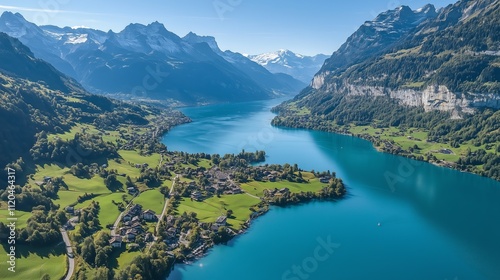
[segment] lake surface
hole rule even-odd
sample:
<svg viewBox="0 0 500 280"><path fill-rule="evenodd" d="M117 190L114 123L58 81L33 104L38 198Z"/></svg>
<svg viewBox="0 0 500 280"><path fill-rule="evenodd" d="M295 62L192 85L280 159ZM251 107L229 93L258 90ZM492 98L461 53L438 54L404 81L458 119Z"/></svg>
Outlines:
<svg viewBox="0 0 500 280"><path fill-rule="evenodd" d="M274 128L269 124L274 115L269 110L283 100L273 100L247 103L220 105L181 109L184 113L193 119L193 123L176 127L165 136L164 141L169 150L226 154L262 149L267 153L267 163L298 163L303 170L334 170L348 186L349 196L338 202L317 202L285 208L273 207L270 212L254 221L249 231L231 242L228 246L216 246L203 258L190 265L177 265L168 280L226 279L247 280L287 279L291 280L318 279L437 279L443 280L482 279L500 279L500 183L481 177L377 152L368 141L349 136L313 131Z"/></svg>

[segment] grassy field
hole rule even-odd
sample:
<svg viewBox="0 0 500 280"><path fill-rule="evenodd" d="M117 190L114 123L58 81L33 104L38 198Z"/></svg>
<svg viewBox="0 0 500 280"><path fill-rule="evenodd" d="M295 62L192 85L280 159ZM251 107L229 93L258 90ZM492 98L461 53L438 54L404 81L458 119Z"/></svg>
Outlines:
<svg viewBox="0 0 500 280"><path fill-rule="evenodd" d="M155 211L158 215L162 212L165 200L164 196L159 191L155 189L156 190L151 190L144 192L142 192L139 196L134 199L134 203L142 205L144 210L149 209Z"/></svg>
<svg viewBox="0 0 500 280"><path fill-rule="evenodd" d="M43 181L44 176L55 177L63 177L64 182L68 185L68 190L62 188L58 193L58 198L54 200L54 203L64 207L77 202L77 197L83 195L86 193L93 193L97 195L108 195L112 192L105 186L104 179L99 176L94 176L89 179L76 177L69 173L69 168L55 165L44 165L42 166L38 165L36 171L36 172L30 182L34 186L36 181ZM120 164L110 160L109 168L113 169L117 169L119 173L125 173L133 178L134 174L137 178L140 174L140 170L125 163ZM142 159L146 159L152 161L159 160L159 155L156 157L141 157ZM126 178L121 176L117 176L118 182L119 180L125 186ZM120 198L122 194L117 194L116 197ZM127 153L125 154L129 155L132 153ZM114 199L118 201L122 199Z"/></svg>
<svg viewBox="0 0 500 280"><path fill-rule="evenodd" d="M111 192L105 185L103 178L99 176L95 176L90 179L81 179L70 174L66 174L64 177L64 182L69 186L69 190L83 192L98 194L103 194Z"/></svg>
<svg viewBox="0 0 500 280"><path fill-rule="evenodd" d="M61 140L66 141L74 139L75 134L77 133L81 133L83 130L84 129L89 129L90 127L90 125L85 125L79 124L69 129L71 130L63 133L55 134L49 134L48 137L48 141L57 139L55 138L60 138Z"/></svg>
<svg viewBox="0 0 500 280"><path fill-rule="evenodd" d="M140 169L135 167L135 164L142 164L147 163L152 169L158 166L160 159L160 154L154 154L151 156L141 156L138 152L134 151L127 151L123 150L118 152L122 160L121 164L113 160L108 161L108 165L109 169L116 169L119 174L125 173L133 179L140 177Z"/></svg>
<svg viewBox="0 0 500 280"><path fill-rule="evenodd" d="M53 164L35 165L34 174L27 180L30 185L36 188L38 181L43 181L44 177L62 177L69 189L60 188L57 198L52 201L63 208L76 203L79 196L92 193L98 196L82 203L76 204L76 208L88 207L92 200L99 202L100 210L98 218L103 231L110 231L104 227L109 224L113 224L120 213L118 206L114 204L123 202L123 194L128 200L133 197L123 192L112 192L105 186L104 179L97 175L90 178L78 178L71 174L69 167ZM0 279L39 279L45 274L49 274L52 279L62 279L66 271L66 259L65 248L62 242L61 244L50 248L36 248L36 251L28 251L33 248L24 247L20 245L16 245L18 254L16 273L8 272L6 264L7 256L5 251L7 247L0 248L0 260L3 264L0 273ZM116 169L119 174L125 174L133 180L140 176L140 169L134 165L147 163L152 169L158 166L162 157L158 154L143 156L136 151L118 151L120 157L119 161L102 159L99 164L108 162L108 169ZM57 137L65 141L73 139L76 133L85 132L93 134L100 134L104 141L116 142L119 136L119 131L98 131L93 125L77 125L65 133L48 135L49 141L55 141ZM143 205L143 209L151 209L160 215L165 202L164 196L155 188L142 193L135 202ZM139 256L142 252L129 252L124 250L116 252L118 259L111 264L114 269L127 267L135 257ZM22 228L26 226L28 218L31 216L31 212L16 211L18 220L17 227ZM0 219L7 219L6 204L0 203ZM210 168L210 161L201 160L199 166ZM153 233L156 223L147 223L148 230ZM125 185L126 177L122 176L117 176L118 181ZM171 180L165 180L162 185L169 187L173 184ZM88 274L92 279L93 271L89 270Z"/></svg>
<svg viewBox="0 0 500 280"><path fill-rule="evenodd" d="M118 252L117 251L118 256L117 259L118 267L123 268L124 268L130 265L134 258L140 255L141 255L141 251L129 252L122 248L122 250Z"/></svg>
<svg viewBox="0 0 500 280"><path fill-rule="evenodd" d="M72 204L76 203L78 199L78 196L80 196L84 195L84 192L59 190L58 194L58 198L54 200L53 199L54 204L58 204L63 208Z"/></svg>
<svg viewBox="0 0 500 280"><path fill-rule="evenodd" d="M36 181L43 181L44 176L55 177L63 177L64 182L68 185L68 190L61 188L58 193L58 199L53 200L55 204L59 204L62 208L77 202L77 197L86 193L103 194L108 194L111 192L106 187L104 183L104 179L98 176L95 176L90 179L84 179L78 178L69 173L69 168L56 165L38 165L36 168L36 172L33 177L29 182L34 186Z"/></svg>
<svg viewBox="0 0 500 280"><path fill-rule="evenodd" d="M17 215L11 217L18 218L17 219L16 224L16 228L19 229L25 228L27 224L27 220L32 216L31 212L16 210L15 213ZM5 223L7 222L7 218L10 218L11 216L8 215L8 212L7 208L6 203L2 203L2 205L0 209L0 220L4 222Z"/></svg>
<svg viewBox="0 0 500 280"><path fill-rule="evenodd" d="M207 169L210 169L212 166L212 164L210 160L202 159L198 164L199 167L203 167Z"/></svg>
<svg viewBox="0 0 500 280"><path fill-rule="evenodd" d="M245 194L239 194L237 195L224 195L219 198L217 197L212 197L202 202L192 201L189 199L183 199L177 209L178 214L182 214L184 212L193 212L197 213L197 218L203 222L214 222L220 215L226 215L227 210L233 210L233 218L228 219L228 222L233 229L241 229L241 224L247 220L250 216L251 212L249 208L258 204L260 200Z"/></svg>
<svg viewBox="0 0 500 280"><path fill-rule="evenodd" d="M151 232L149 233L153 234L155 233L155 229L157 225L157 223L155 222L146 222L146 224L147 232Z"/></svg>
<svg viewBox="0 0 500 280"><path fill-rule="evenodd" d="M154 168L158 166L160 159L160 155L158 154L154 154L150 156L144 156L140 155L137 151L121 150L123 151L119 151L119 155L123 158L126 163L130 162L133 164L142 164L146 163L150 166L148 167Z"/></svg>
<svg viewBox="0 0 500 280"><path fill-rule="evenodd" d="M161 186L165 186L169 188L170 189L172 185L173 181L172 183L172 180L164 180L161 185Z"/></svg>
<svg viewBox="0 0 500 280"><path fill-rule="evenodd" d="M462 156L466 155L468 148L473 152L481 148L486 150L485 145L477 147L467 142L463 143L459 148L453 148L450 144L427 142L428 137L428 133L425 131L417 129L409 129L405 131L401 131L400 129L394 127L382 129L369 126L353 126L350 130L351 133L356 134L363 134L365 133L374 136L378 136L382 139L387 140L393 140L397 145L406 150L417 145L419 149L414 151L414 155L426 155L427 153L431 153L439 159L451 162L455 162ZM444 154L439 151L443 149L448 149L454 152L452 154ZM492 152L494 150L492 149L486 151Z"/></svg>
<svg viewBox="0 0 500 280"><path fill-rule="evenodd" d="M131 177L131 179L138 178L140 175L140 169L130 165L125 161L121 163L117 163L117 162L113 160L109 160L111 161L108 161L108 168L117 170L117 173L120 174L124 173Z"/></svg>
<svg viewBox="0 0 500 280"><path fill-rule="evenodd" d="M101 195L92 199L81 204L78 204L74 207L79 208L86 207L90 205L91 201L99 202L100 208L98 218L100 223L103 228L108 224L113 224L120 213L117 206L113 203L113 199L116 203L123 202L122 197L125 193L113 193L109 194ZM129 199L132 197L126 193L127 198Z"/></svg>
<svg viewBox="0 0 500 280"><path fill-rule="evenodd" d="M316 192L322 189L326 184L322 183L310 173L306 172L302 172L304 179L309 179L309 183L297 183L285 181L273 182L264 182L254 181L247 183L241 185L242 189L251 194L258 196L264 196L263 191L266 189L272 189L276 188L278 189L285 188L289 188L291 192L295 193L311 191L312 192Z"/></svg>
<svg viewBox="0 0 500 280"><path fill-rule="evenodd" d="M65 248L63 244L62 244L48 248L36 248L36 252L30 251L31 248L20 245L16 245L16 249L17 257L15 273L13 273L7 270L7 253L4 246L0 246L0 260L1 264L0 275L0 279L4 280L5 279L40 279L45 274L49 274L52 279L61 279L65 274L67 268L66 259Z"/></svg>
<svg viewBox="0 0 500 280"><path fill-rule="evenodd" d="M74 139L75 133L83 133L84 130L88 134L92 134L96 135L101 134L103 141L116 143L116 142L120 135L119 135L118 131L106 131L102 132L98 130L95 126L91 125L83 124L78 124L70 129L69 131L62 133L56 134L52 134L48 135L48 140L54 140L59 137L61 140L66 141Z"/></svg>
<svg viewBox="0 0 500 280"><path fill-rule="evenodd" d="M68 173L70 169L66 167L62 167L54 164L46 164L44 165L37 165L36 168L36 173L33 175L34 181L43 181L44 176L54 177L58 177L63 176L67 173Z"/></svg>
<svg viewBox="0 0 500 280"><path fill-rule="evenodd" d="M305 107L300 107L302 108L297 107L297 106L296 102L291 102L288 108L295 113L295 115L301 116L308 115L311 113L309 109Z"/></svg>
<svg viewBox="0 0 500 280"><path fill-rule="evenodd" d="M46 165L42 166L38 165L36 170L36 174L33 176L34 180L31 180L30 183L34 184L35 181L43 181L44 176L53 177L63 177L64 182L69 186L68 190L71 191L93 193L98 194L105 193L109 192L104 183L104 179L98 176L94 176L92 179L79 178L69 173L70 169L66 167L62 167L55 165Z"/></svg>

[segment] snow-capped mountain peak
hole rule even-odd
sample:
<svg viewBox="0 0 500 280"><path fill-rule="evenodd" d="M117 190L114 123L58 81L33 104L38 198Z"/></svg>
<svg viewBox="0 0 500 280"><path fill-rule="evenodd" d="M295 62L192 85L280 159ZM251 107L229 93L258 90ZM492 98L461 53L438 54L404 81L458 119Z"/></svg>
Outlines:
<svg viewBox="0 0 500 280"><path fill-rule="evenodd" d="M280 49L278 51L256 55L249 55L248 57L252 60L263 66L271 72L274 73L283 73L288 74L301 81L308 83L314 75L321 67L324 61L328 56L324 55L308 56L297 54L287 49Z"/></svg>
<svg viewBox="0 0 500 280"><path fill-rule="evenodd" d="M18 13L14 13L6 11L0 17L0 29L10 36L18 38L26 36L32 36L40 31L36 25L25 20L25 19L22 15Z"/></svg>
<svg viewBox="0 0 500 280"><path fill-rule="evenodd" d="M163 24L156 21L146 25L136 23L130 24L119 32L94 30L89 28L77 27L38 26L25 20L21 15L6 12L0 18L0 31L17 38L31 49L34 55L49 62L60 71L76 79L91 91L107 93L133 94L136 88L144 89L146 95L157 98L167 97L191 104L235 100L251 100L273 97L279 94L295 94L306 85L289 76L273 74L261 66L240 54L229 51L221 52L215 38L210 36L201 36L191 33L182 38L167 30ZM153 75L154 79L145 84L145 74ZM150 86L153 81L157 86Z"/></svg>
<svg viewBox="0 0 500 280"><path fill-rule="evenodd" d="M118 33L108 32L110 41L115 44L126 50L148 54L154 52L163 53L169 55L183 52L190 47L183 43L180 37L166 29L164 25L156 21L147 25L136 23L130 24L122 31Z"/></svg>

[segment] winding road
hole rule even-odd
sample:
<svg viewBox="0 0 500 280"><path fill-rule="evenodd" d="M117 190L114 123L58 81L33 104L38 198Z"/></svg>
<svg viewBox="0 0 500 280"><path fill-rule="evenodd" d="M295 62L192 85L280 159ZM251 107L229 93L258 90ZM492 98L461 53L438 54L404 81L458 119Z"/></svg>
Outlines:
<svg viewBox="0 0 500 280"><path fill-rule="evenodd" d="M169 199L166 199L165 202L162 212L158 220L158 222L156 228L156 235L159 235L158 234L160 221L162 220L164 215L165 215L166 209L167 208ZM176 180L180 177L179 176L177 173L176 176L172 182L172 184L171 188L169 192L169 197L172 195ZM155 235L155 241L157 238Z"/></svg>
<svg viewBox="0 0 500 280"><path fill-rule="evenodd" d="M74 272L75 267L74 254L72 249L71 244L69 237L67 233L64 229L61 228L60 231L62 235L64 243L65 243L66 247L69 264L67 273L64 279L66 280L70 280Z"/></svg>
<svg viewBox="0 0 500 280"><path fill-rule="evenodd" d="M111 229L111 236L116 236L116 232L115 232L117 227L118 227L119 222L120 222L123 215L127 210L132 203L133 201L137 196L137 193L129 202L125 208L125 210L121 212L115 221L112 228Z"/></svg>

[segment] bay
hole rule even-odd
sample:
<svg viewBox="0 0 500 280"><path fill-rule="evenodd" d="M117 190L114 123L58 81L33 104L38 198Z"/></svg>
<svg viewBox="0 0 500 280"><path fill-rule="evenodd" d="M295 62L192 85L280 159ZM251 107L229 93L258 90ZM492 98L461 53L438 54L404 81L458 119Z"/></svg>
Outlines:
<svg viewBox="0 0 500 280"><path fill-rule="evenodd" d="M234 104L228 104L183 108L183 112L193 119L192 123L174 128L162 139L169 149L195 153L237 153L244 149L248 151L266 150L266 163L297 163L303 170L332 170L345 181L349 192L348 197L338 202L318 202L284 208L273 207L267 214L253 222L249 231L226 246L216 246L203 258L190 265L178 265L168 278L173 280L218 279L441 279L500 279L500 182L376 151L368 141L349 136L315 131L276 128L269 125L274 115L269 110L283 100L273 100ZM328 242L332 243L330 250L321 246Z"/></svg>

